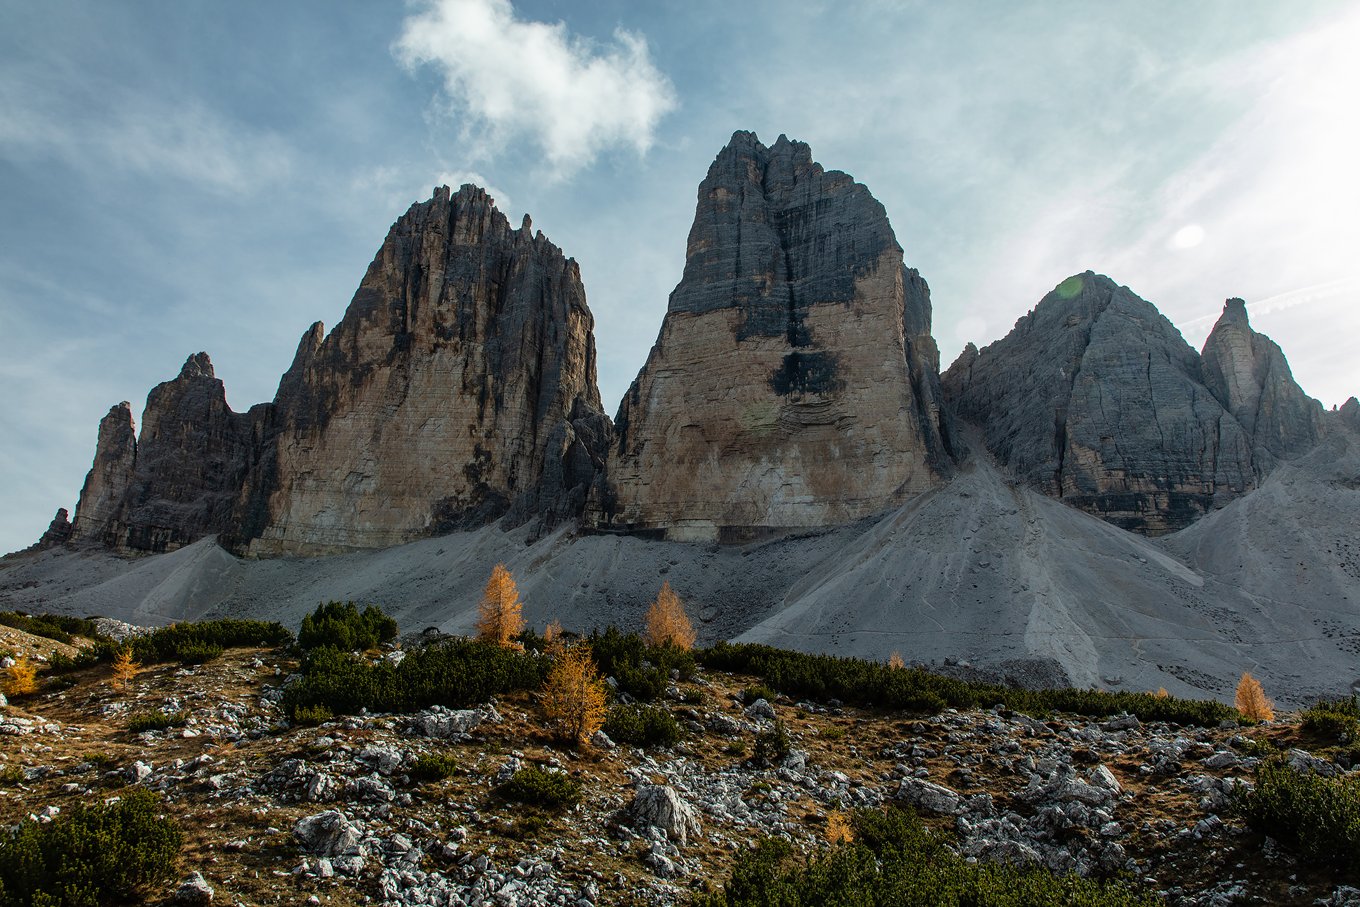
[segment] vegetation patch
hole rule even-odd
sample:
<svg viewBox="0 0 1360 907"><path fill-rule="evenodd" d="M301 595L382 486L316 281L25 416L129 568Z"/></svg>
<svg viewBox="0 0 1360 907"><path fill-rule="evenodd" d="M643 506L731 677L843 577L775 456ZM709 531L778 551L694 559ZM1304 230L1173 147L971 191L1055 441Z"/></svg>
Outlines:
<svg viewBox="0 0 1360 907"><path fill-rule="evenodd" d="M1068 688L1037 690L1018 689L992 684L966 682L933 674L919 668L903 669L855 658L805 654L757 644L734 645L722 642L697 654L698 663L710 668L762 677L769 686L795 698L833 699L908 711L936 713L949 706L957 709L982 708L1000 705L1035 716L1058 711L1102 718L1127 711L1146 722L1158 721L1213 727L1225 720L1241 721L1244 716L1237 710L1217 701L1185 700L1151 693L1109 692Z"/></svg>
<svg viewBox="0 0 1360 907"><path fill-rule="evenodd" d="M434 754L426 754L419 757L412 767L407 772L412 779L418 782L425 783L435 782L443 780L454 775L458 768L458 762L455 758Z"/></svg>
<svg viewBox="0 0 1360 907"><path fill-rule="evenodd" d="M0 841L0 907L94 907L143 895L148 887L170 877L183 839L176 821L158 815L160 801L147 790L135 790L111 805L78 806L46 825L30 820L23 821L8 837Z"/></svg>
<svg viewBox="0 0 1360 907"><path fill-rule="evenodd" d="M614 677L618 684L618 690L643 701L652 701L660 697L672 682L692 680L696 665L694 652L669 640L661 643L650 643L637 633L624 634L615 627L610 625L602 634L597 628L589 638L592 655L602 675Z"/></svg>
<svg viewBox="0 0 1360 907"><path fill-rule="evenodd" d="M155 710L150 712L134 714L129 718L129 731L134 734L149 731L165 730L174 727L181 727L186 724L189 716L187 711L169 713L159 710Z"/></svg>
<svg viewBox="0 0 1360 907"><path fill-rule="evenodd" d="M759 732L756 736L753 757L758 760L770 764L777 763L789 754L791 747L791 740L783 720L777 720L771 729Z"/></svg>
<svg viewBox="0 0 1360 907"><path fill-rule="evenodd" d="M497 790L502 797L531 805L552 807L568 805L579 801L581 794L581 784L564 773L546 771L533 763L520 769Z"/></svg>
<svg viewBox="0 0 1360 907"><path fill-rule="evenodd" d="M617 743L640 747L651 746L670 747L680 740L680 729L670 712L662 708L636 704L625 706L616 706L611 712L603 727L604 733Z"/></svg>
<svg viewBox="0 0 1360 907"><path fill-rule="evenodd" d="M1161 901L1137 893L1120 881L1102 883L1071 875L1055 876L1042 867L1022 869L1008 863L969 863L928 832L914 813L893 808L886 811L858 810L851 815L850 828L839 835L840 845L823 850L804 861L796 859L793 844L780 838L762 840L756 848L742 852L720 892L695 898L695 907L849 907L853 905L893 905L897 907L1087 907L1151 907Z"/></svg>
<svg viewBox="0 0 1360 907"><path fill-rule="evenodd" d="M297 638L297 645L305 651L327 646L345 651L368 650L395 639L398 631L398 623L375 606L369 605L361 613L355 602L331 602L319 605L313 614L304 617Z"/></svg>
<svg viewBox="0 0 1360 907"><path fill-rule="evenodd" d="M51 639L68 645L72 644L74 634L93 639L102 639L93 621L64 616L46 614L35 616L14 612L0 612L0 625L23 631L33 635Z"/></svg>
<svg viewBox="0 0 1360 907"><path fill-rule="evenodd" d="M1291 847L1306 861L1353 871L1360 868L1360 779L1350 777L1324 778L1311 772L1300 772L1277 759L1261 762L1257 770L1255 790L1236 798L1235 806L1253 830L1276 839Z"/></svg>

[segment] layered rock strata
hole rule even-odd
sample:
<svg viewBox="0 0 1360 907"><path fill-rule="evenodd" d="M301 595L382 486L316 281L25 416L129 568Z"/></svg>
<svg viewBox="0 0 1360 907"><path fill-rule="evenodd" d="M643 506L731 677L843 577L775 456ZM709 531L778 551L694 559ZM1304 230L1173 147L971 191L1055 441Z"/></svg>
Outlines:
<svg viewBox="0 0 1360 907"><path fill-rule="evenodd" d="M525 221L514 230L483 190L469 185L452 194L445 186L396 221L340 323L328 336L319 322L305 334L273 402L232 414L205 353L191 358L178 378L151 391L139 440L126 402L114 408L101 424L97 454L78 506L73 538L129 551L167 551L214 532L237 553L314 555L377 548L495 520L515 505L518 524L537 518L544 528L578 515L603 463L613 428L599 407L593 327L577 264Z"/></svg>
<svg viewBox="0 0 1360 907"><path fill-rule="evenodd" d="M840 171L826 171L812 160L808 146L782 137L768 149L750 132L737 132L715 160L701 186L682 279L672 294L658 340L617 411L617 439L608 461L608 489L593 502L593 514L602 528L659 531L672 540L737 540L788 529L840 523L881 509L929 487L951 468L950 433L938 383L938 353L931 335L929 290L917 272L903 267L903 256L882 206L865 187Z"/></svg>
<svg viewBox="0 0 1360 907"><path fill-rule="evenodd" d="M982 427L986 445L996 458L1033 486L1065 502L1131 530L1157 535L1184 527L1213 506L1254 487L1277 459L1311 450L1321 429L1321 407L1299 390L1277 345L1250 329L1241 300L1230 300L1201 357L1153 306L1106 277L1088 272L1067 279L1051 292L1002 339L980 351L970 344L942 378L945 394L958 416Z"/></svg>

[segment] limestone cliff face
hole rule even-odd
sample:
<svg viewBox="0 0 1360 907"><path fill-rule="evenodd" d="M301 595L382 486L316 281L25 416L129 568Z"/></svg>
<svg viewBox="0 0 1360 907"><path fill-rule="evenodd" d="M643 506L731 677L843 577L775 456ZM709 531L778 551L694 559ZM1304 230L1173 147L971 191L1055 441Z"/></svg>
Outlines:
<svg viewBox="0 0 1360 907"><path fill-rule="evenodd" d="M1230 302L1200 357L1153 306L1107 278L1087 272L1062 282L1003 339L980 351L970 345L942 378L945 393L958 416L981 426L991 454L1036 488L1127 529L1156 535L1185 527L1212 506L1254 487L1277 459L1311 450L1321 429L1321 408L1299 390L1277 345L1250 330L1240 299Z"/></svg>
<svg viewBox="0 0 1360 907"><path fill-rule="evenodd" d="M593 514L603 527L661 531L675 539L744 538L782 529L836 524L880 509L933 485L951 466L948 430L938 383L938 352L931 338L929 290L915 271L907 269L882 205L848 175L815 164L806 145L781 138L767 149L749 132L736 132L702 182L682 280L673 292L657 343L618 409L617 440L608 461L608 486L593 503Z"/></svg>
<svg viewBox="0 0 1360 907"><path fill-rule="evenodd" d="M115 516L121 509L134 477L136 466L136 429L129 401L124 401L112 407L100 423L94 461L81 492L71 535L71 541L103 542Z"/></svg>
<svg viewBox="0 0 1360 907"><path fill-rule="evenodd" d="M1317 443L1322 430L1323 411L1320 403L1306 395L1294 380L1285 356L1277 344L1251 328L1244 301L1236 298L1227 300L1223 313L1201 351L1205 385L1237 420L1252 441L1254 462L1258 473L1264 476L1279 459L1291 459L1312 449Z"/></svg>
<svg viewBox="0 0 1360 907"><path fill-rule="evenodd" d="M568 422L574 408L599 413L593 326L577 264L525 222L515 231L483 190L466 185L454 195L445 187L396 221L342 320L328 336L317 323L304 337L270 411L261 419L260 448L228 534L234 547L256 554L321 554L394 545L431 534L481 525L503 515L517 496L538 490L553 428Z"/></svg>
<svg viewBox="0 0 1360 907"><path fill-rule="evenodd" d="M207 353L191 355L176 379L160 384L148 394L141 436L135 440L131 414L127 402L114 407L101 423L96 459L81 495L73 531L74 540L96 541L125 552L161 552L175 549L217 531L229 518L245 473L250 439L247 417L233 413L227 405L222 381L216 379Z"/></svg>

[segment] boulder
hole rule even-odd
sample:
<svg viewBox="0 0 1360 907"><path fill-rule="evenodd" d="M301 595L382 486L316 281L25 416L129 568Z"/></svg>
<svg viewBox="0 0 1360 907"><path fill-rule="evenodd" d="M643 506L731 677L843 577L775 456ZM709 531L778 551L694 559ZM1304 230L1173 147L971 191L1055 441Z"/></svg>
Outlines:
<svg viewBox="0 0 1360 907"><path fill-rule="evenodd" d="M173 900L176 904L193 905L205 905L210 904L214 896L214 891L200 872L195 871L188 876L178 887L174 893Z"/></svg>
<svg viewBox="0 0 1360 907"><path fill-rule="evenodd" d="M686 844L690 836L701 834L702 828L698 813L673 788L663 785L643 785L638 790L629 810L638 826L650 826L663 830L670 841Z"/></svg>
<svg viewBox="0 0 1360 907"><path fill-rule="evenodd" d="M327 858L365 856L361 843L363 836L362 829L337 810L328 810L299 820L294 829L294 834L303 848L315 856Z"/></svg>
<svg viewBox="0 0 1360 907"><path fill-rule="evenodd" d="M919 778L909 777L902 780L896 794L896 798L924 810L947 815L953 815L959 813L960 795L949 788Z"/></svg>

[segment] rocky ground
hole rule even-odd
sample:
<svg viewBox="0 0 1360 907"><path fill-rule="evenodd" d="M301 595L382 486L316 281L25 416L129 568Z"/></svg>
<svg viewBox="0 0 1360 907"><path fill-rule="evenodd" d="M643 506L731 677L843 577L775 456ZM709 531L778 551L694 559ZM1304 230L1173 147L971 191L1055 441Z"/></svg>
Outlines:
<svg viewBox="0 0 1360 907"><path fill-rule="evenodd" d="M671 904L722 883L736 855L763 835L786 835L806 851L823 846L842 811L897 800L914 804L933 829L953 836L971 858L1038 861L1056 871L1123 876L1179 905L1346 903L1345 877L1296 864L1283 848L1244 827L1231 811L1230 792L1251 780L1260 753L1281 748L1300 770L1336 773L1350 768L1327 761L1326 741L1306 738L1289 719L1252 729L1142 725L1129 715L1099 722L1066 715L1043 721L1002 709L920 716L779 699L745 706L738 696L757 679L705 671L679 690L688 702L666 702L685 731L680 745L650 752L600 741L582 752L561 749L546 733L532 697L522 693L469 710L344 717L313 727L288 727L276 703L297 662L281 651L235 650L201 667L158 666L145 669L122 692L112 687L106 666L81 672L0 709L0 822L46 821L77 804L110 800L134 784L160 791L185 834L181 879L200 873L216 904L475 904L518 905ZM529 762L568 774L582 783L581 803L560 811L536 809L502 798L497 786ZM777 766L752 762L755 735L777 716L788 725L793 749ZM407 771L421 754L449 755L459 767L446 781L417 784ZM129 721L153 710L180 714L181 726L135 734ZM173 898L174 884L150 898Z"/></svg>

